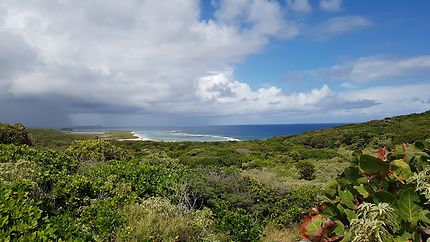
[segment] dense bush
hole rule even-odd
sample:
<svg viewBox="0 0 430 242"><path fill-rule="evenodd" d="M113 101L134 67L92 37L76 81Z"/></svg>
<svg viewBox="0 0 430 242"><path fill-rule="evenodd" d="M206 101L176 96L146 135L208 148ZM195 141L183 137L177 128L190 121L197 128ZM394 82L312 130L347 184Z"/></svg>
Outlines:
<svg viewBox="0 0 430 242"><path fill-rule="evenodd" d="M26 129L24 125L20 124L8 124L0 123L0 144L11 144L20 145L24 144L29 145L34 145L34 142L32 137L28 130Z"/></svg>
<svg viewBox="0 0 430 242"><path fill-rule="evenodd" d="M216 216L217 216L216 225L215 223L217 229L226 233L234 241L257 241L262 235L263 227L254 216L256 216L247 212L246 210L239 208L234 211L229 210L223 207L219 207Z"/></svg>
<svg viewBox="0 0 430 242"><path fill-rule="evenodd" d="M0 239L7 241L12 241L16 240L25 241L41 241L55 238L54 237L54 231L47 222L47 218L42 215L42 210L37 206L37 202L29 197L30 186L25 183L18 182L10 187L5 187L0 181Z"/></svg>
<svg viewBox="0 0 430 242"><path fill-rule="evenodd" d="M296 164L297 169L299 170L300 178L301 179L309 180L313 180L315 177L315 166L311 163L308 161L301 161Z"/></svg>
<svg viewBox="0 0 430 242"><path fill-rule="evenodd" d="M79 161L80 166L89 166L97 164L103 162L111 160L117 160L127 158L129 157L126 151L121 148L116 146L109 142L104 140L78 140L73 142L65 152Z"/></svg>
<svg viewBox="0 0 430 242"><path fill-rule="evenodd" d="M295 188L290 192L283 197L276 200L273 208L273 212L270 217L277 224L281 226L288 226L294 223L300 222L303 212L308 210L313 207L315 203L321 201L320 195L322 195L320 191L316 188L312 186L301 186Z"/></svg>

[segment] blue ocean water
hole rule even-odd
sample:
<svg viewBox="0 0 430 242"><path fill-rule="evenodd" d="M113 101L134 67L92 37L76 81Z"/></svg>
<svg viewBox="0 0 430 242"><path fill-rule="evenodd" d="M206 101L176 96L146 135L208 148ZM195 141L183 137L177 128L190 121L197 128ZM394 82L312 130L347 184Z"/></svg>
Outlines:
<svg viewBox="0 0 430 242"><path fill-rule="evenodd" d="M200 142L223 141L255 140L268 138L276 136L283 136L303 133L307 131L324 129L342 125L344 123L315 123L313 124L287 124L265 125L234 125L212 126L180 127L92 127L78 128L78 130L90 130L94 131L107 130L119 130L132 131L143 140L164 141L168 141L172 142L177 141L195 141Z"/></svg>
<svg viewBox="0 0 430 242"><path fill-rule="evenodd" d="M111 129L128 130L132 131L141 138L146 140L161 141L197 141L201 142L210 141L229 141L250 140L263 139L278 136L283 136L302 133L307 131L324 129L342 125L341 123L317 123L313 124L290 124L268 125L234 125L212 126L184 127L149 127L105 128L103 129Z"/></svg>

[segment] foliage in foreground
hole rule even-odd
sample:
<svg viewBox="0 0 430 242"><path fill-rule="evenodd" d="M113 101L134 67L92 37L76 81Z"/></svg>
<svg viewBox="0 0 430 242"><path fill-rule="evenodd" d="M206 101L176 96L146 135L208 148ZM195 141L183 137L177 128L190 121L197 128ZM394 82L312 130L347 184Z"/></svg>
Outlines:
<svg viewBox="0 0 430 242"><path fill-rule="evenodd" d="M329 183L326 188L326 195L330 200L317 208L302 221L301 228L302 236L313 241L349 241L356 242L361 241L365 242L406 241L425 241L430 235L430 215L429 196L430 178L429 174L430 168L430 154L428 150L430 144L417 141L413 155L406 155L406 144L388 153L384 146L375 156L363 154L356 152L357 159L334 181Z"/></svg>
<svg viewBox="0 0 430 242"><path fill-rule="evenodd" d="M29 196L29 185L25 183L19 182L9 188L5 187L0 181L0 233L2 240L9 241L19 240L24 241L38 241L52 239L54 238L54 231L47 222L47 217L42 215L42 210L37 206L37 202Z"/></svg>

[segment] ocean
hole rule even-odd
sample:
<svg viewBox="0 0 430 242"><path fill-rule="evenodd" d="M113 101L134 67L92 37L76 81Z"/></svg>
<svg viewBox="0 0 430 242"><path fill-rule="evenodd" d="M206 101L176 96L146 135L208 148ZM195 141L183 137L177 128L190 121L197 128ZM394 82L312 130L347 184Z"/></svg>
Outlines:
<svg viewBox="0 0 430 242"><path fill-rule="evenodd" d="M172 142L177 141L194 141L201 142L224 141L230 141L251 140L264 139L276 136L283 136L303 133L307 131L324 129L342 125L342 123L316 123L312 124L287 124L265 125L233 125L211 126L183 127L105 127L89 128L85 130L123 130L132 131L142 139L144 140L163 141L168 141Z"/></svg>

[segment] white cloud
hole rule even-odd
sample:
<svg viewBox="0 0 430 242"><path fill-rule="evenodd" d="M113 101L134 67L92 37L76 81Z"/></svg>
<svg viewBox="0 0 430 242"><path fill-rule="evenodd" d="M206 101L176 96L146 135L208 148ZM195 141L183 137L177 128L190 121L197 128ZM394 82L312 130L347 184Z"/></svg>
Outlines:
<svg viewBox="0 0 430 242"><path fill-rule="evenodd" d="M373 57L364 57L340 65L336 65L329 68L325 68L317 70L317 78L324 80L339 80L360 83L375 81L427 81L430 75L430 56L412 56L414 57L395 58Z"/></svg>
<svg viewBox="0 0 430 242"><path fill-rule="evenodd" d="M361 109L355 110L357 117L361 114L365 114L370 116L379 117L389 116L397 114L403 114L426 111L430 109L430 84L424 84L400 85L398 86L384 86L368 88L357 90L349 91L339 94L339 96L347 100L354 100L363 99L374 100L379 104L367 107ZM338 110L334 112L340 112Z"/></svg>
<svg viewBox="0 0 430 242"><path fill-rule="evenodd" d="M200 20L200 8L198 0L145 1L133 0L116 1L112 0L79 1L31 0L25 1L3 0L0 5L0 94L2 98L46 100L56 97L62 101L68 112L92 112L87 107L91 106L94 113L109 111L109 105L114 110L119 106L134 110L167 112L172 109L180 110L183 106L195 103L199 100L195 92L194 82L211 70L223 70L232 64L241 62L247 55L261 51L271 38L291 38L298 34L297 26L288 20L277 1L257 0L251 2L229 1L221 1L214 20ZM169 104L173 109L163 104Z"/></svg>
<svg viewBox="0 0 430 242"><path fill-rule="evenodd" d="M296 36L298 33L298 27L291 22L287 22L283 15L283 11L278 3L273 1L259 0L250 1L244 0L231 1L223 0L221 2L220 8L215 12L216 20L221 23L234 26L240 29L240 26L248 24L254 27L251 30L253 34L274 35L284 38L290 38ZM245 28L243 31L247 32L250 30Z"/></svg>
<svg viewBox="0 0 430 242"><path fill-rule="evenodd" d="M334 12L339 11L341 10L342 0L320 0L320 8L325 11L330 12Z"/></svg>
<svg viewBox="0 0 430 242"><path fill-rule="evenodd" d="M308 13L312 11L312 7L308 0L289 0L287 1L289 9L294 10L292 11L299 12Z"/></svg>
<svg viewBox="0 0 430 242"><path fill-rule="evenodd" d="M361 16L343 16L341 17L336 17L331 19L316 26L315 27L311 34L316 40L326 40L334 36L346 33L346 32L350 32L369 27L373 24L369 19Z"/></svg>
<svg viewBox="0 0 430 242"><path fill-rule="evenodd" d="M248 84L233 79L231 70L220 73L213 73L201 78L197 84L197 93L206 105L212 107L208 110L217 110L217 113L221 113L226 115L237 114L249 114L261 112L301 112L326 110L331 108L338 109L351 109L375 104L366 99L346 100L339 98L337 94L329 89L328 85L324 85L319 89L313 89L308 92L301 92L289 94L283 94L281 89L273 86L265 88L260 88L254 91Z"/></svg>
<svg viewBox="0 0 430 242"><path fill-rule="evenodd" d="M271 86L254 90L246 82L234 80L231 66L242 61L246 56L262 51L272 38L292 38L298 34L298 25L285 17L285 11L277 1L264 0L242 1L220 1L213 20L201 20L198 0L145 1L133 0L116 1L111 0L78 1L32 0L24 1L2 0L0 6L0 120L11 122L34 119L37 124L48 125L50 120L60 125L70 119L103 122L104 118L116 126L116 115L136 116L140 118L133 124L144 125L148 122L159 124L162 116L166 119L165 124L221 117L233 117L239 115L258 118L249 120L262 123L266 117L271 117L278 122L285 122L288 118L308 116L310 121L316 121L315 116L328 117L330 112L346 112L350 110L376 110L377 102L386 102L373 96L360 96L358 90L348 96L333 91L326 85L307 91L286 94L279 87ZM399 72L406 73L427 68L428 57L421 57L417 59L398 62L368 60L336 67L347 81L372 80ZM317 36L327 37L348 31L349 27L359 28L371 23L362 17L344 17L329 21L322 26L327 28ZM312 8L308 1L290 1L290 6L300 12L309 12ZM420 92L414 100L420 100L420 108L426 107L427 94ZM333 69L321 70L331 77ZM394 71L388 67L396 63ZM371 65L379 65L377 70Z"/></svg>

